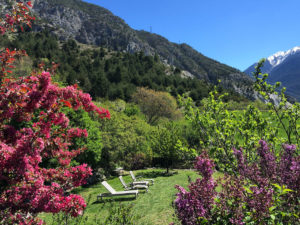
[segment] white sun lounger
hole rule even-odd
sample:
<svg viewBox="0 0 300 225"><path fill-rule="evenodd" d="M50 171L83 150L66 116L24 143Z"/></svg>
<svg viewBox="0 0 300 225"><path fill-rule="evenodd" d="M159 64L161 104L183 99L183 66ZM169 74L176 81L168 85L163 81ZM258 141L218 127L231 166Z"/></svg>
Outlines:
<svg viewBox="0 0 300 225"><path fill-rule="evenodd" d="M138 190L122 191L116 191L105 181L103 181L102 184L109 192L110 193L102 193L97 196L97 201L98 201L100 197L102 201L103 197L119 196L130 195L135 195L135 199L136 198L138 194Z"/></svg>
<svg viewBox="0 0 300 225"><path fill-rule="evenodd" d="M125 190L140 189L146 189L146 192L148 192L148 185L134 185L132 184L131 186L127 186L127 185L124 180L122 176L119 176L119 178Z"/></svg>
<svg viewBox="0 0 300 225"><path fill-rule="evenodd" d="M145 179L142 181L138 181L132 171L130 171L130 174L133 180L132 184L134 185L139 184L143 184L148 183L145 185L149 185L149 181L151 181L152 185L154 184L154 179Z"/></svg>

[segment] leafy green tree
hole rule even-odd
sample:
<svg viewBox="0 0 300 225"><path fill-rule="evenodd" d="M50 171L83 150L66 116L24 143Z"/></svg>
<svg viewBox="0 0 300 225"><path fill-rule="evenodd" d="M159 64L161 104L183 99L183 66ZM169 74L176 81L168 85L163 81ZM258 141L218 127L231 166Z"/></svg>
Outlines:
<svg viewBox="0 0 300 225"><path fill-rule="evenodd" d="M271 85L266 82L268 74L261 74L264 59L258 63L254 73L255 81L255 89L267 103L269 110L265 115L252 105L248 106L246 110L237 112L229 111L226 105L215 90L203 104L203 108L193 108L190 101L186 102L187 115L191 120L194 127L201 136L201 141L204 149L208 149L214 160L210 160L206 151L196 158L195 166L202 178L189 183L190 192L177 185L176 187L179 191L175 204L176 213L182 224L299 224L299 184L300 176L299 139L299 122L300 108L299 103L292 104L288 102L284 94L284 89L279 90L280 84ZM234 175L226 173L216 182L213 177L215 162L221 163L223 167L230 166ZM257 145L253 143L257 138L261 139ZM234 159L231 164L226 164L233 156ZM229 152L233 140L236 142ZM218 192L216 188L219 186L223 187ZM270 141L269 145L265 140ZM275 147L283 146L279 149Z"/></svg>
<svg viewBox="0 0 300 225"><path fill-rule="evenodd" d="M283 130L284 135L283 139L278 143L289 143L287 144L296 143L299 147L300 141L300 127L299 123L300 117L300 104L297 102L293 104L289 103L285 94L286 88L280 88L281 84L280 81L273 85L267 83L268 74L262 74L261 69L266 59L262 59L256 67L256 70L253 74L255 78L255 83L254 87L265 100L267 103L269 110L270 116L272 119L278 126L273 128L278 134L279 129ZM278 101L277 105L275 101L276 97Z"/></svg>
<svg viewBox="0 0 300 225"><path fill-rule="evenodd" d="M198 136L199 140L198 147L200 149L207 149L216 162L218 168L230 172L235 172L235 163L233 153L232 151L233 147L243 147L247 153L247 161L254 161L256 157L256 153L252 151L254 146L259 140L263 139L272 142L277 141L277 131L271 125L270 121L263 117L261 112L253 106L248 106L246 110L238 112L229 110L229 105L223 101L225 96L218 93L217 88L210 93L209 97L201 102L202 106L200 107L195 107L191 98L179 98L185 107L186 118L190 121L192 127Z"/></svg>
<svg viewBox="0 0 300 225"><path fill-rule="evenodd" d="M169 173L169 169L173 166L175 162L178 163L181 161L190 159L191 155L193 159L196 155L195 150L185 148L182 146L180 129L177 125L172 122L168 122L165 126L158 126L156 130L153 132L151 140L152 140L152 146L153 150L161 159L168 173Z"/></svg>
<svg viewBox="0 0 300 225"><path fill-rule="evenodd" d="M136 93L132 97L134 102L136 102L140 107L142 112L146 115L148 124L155 124L158 120L160 118L164 117L170 119L175 119L178 114L177 108L177 104L175 98L170 95L169 93L165 92L160 92L145 88L138 88Z"/></svg>
<svg viewBox="0 0 300 225"><path fill-rule="evenodd" d="M38 33L21 33L13 39L5 37L0 40L0 46L4 44L12 49L25 49L33 62L32 66L37 67L41 62L42 57L46 67L50 67L52 62L60 62L58 69L59 78L67 85L73 84L77 83L84 91L91 93L94 97L102 97L114 100L120 97L127 101L138 85L158 91L167 91L175 97L179 94L192 92L191 96L193 100L199 103L201 99L208 96L208 92L211 90L212 86L205 82L196 78L182 78L180 69L173 69L166 66L160 61L158 56L146 56L142 52L133 54L121 52L113 52L108 49L101 48L97 48L90 46L85 47L84 49L73 40L59 41L57 37L50 32L46 30ZM231 92L228 98L238 101L244 101L246 100Z"/></svg>
<svg viewBox="0 0 300 225"><path fill-rule="evenodd" d="M86 129L88 133L88 138L78 138L74 143L72 147L76 149L77 148L81 148L85 147L86 149L85 151L75 158L76 162L80 163L86 163L94 169L99 167L99 163L101 159L101 152L103 147L100 129L100 123L88 113L82 110L75 111L69 108L64 108L64 111L70 120L70 126L77 126L82 129Z"/></svg>
<svg viewBox="0 0 300 225"><path fill-rule="evenodd" d="M132 169L135 162L140 161L138 158L142 159L147 164L151 164L153 154L152 151L150 141L150 135L153 129L153 128L137 115L138 111L133 113L129 108L135 110L133 104L127 104L123 101L116 101L114 102L107 102L105 106L110 109L111 116L111 120L99 121L101 125L103 149L103 157L107 160L101 160L101 166L108 172L120 166L128 169Z"/></svg>

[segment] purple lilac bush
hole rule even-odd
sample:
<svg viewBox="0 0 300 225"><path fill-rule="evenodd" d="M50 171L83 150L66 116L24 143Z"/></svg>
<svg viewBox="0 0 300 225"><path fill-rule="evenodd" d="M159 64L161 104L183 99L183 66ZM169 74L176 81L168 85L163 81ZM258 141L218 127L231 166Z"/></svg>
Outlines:
<svg viewBox="0 0 300 225"><path fill-rule="evenodd" d="M265 141L261 140L257 149L257 161L251 163L247 162L243 149L233 149L236 160L236 175L225 174L216 181L213 177L214 169L214 163L205 152L196 158L195 168L201 176L195 182L191 182L189 186L189 191L177 185L175 186L179 191L175 204L176 215L183 225L204 224L300 224L300 157L296 153L296 145L283 145L283 150L282 154L276 156ZM220 188L219 192L216 191L218 184Z"/></svg>
<svg viewBox="0 0 300 225"><path fill-rule="evenodd" d="M187 192L184 188L177 185L175 187L180 191L177 195L177 199L175 200L175 204L177 211L177 215L183 224L191 225L196 224L203 218L209 219L211 216L211 211L214 203L214 199L218 193L215 190L217 184L212 177L214 165L213 161L209 159L207 154L203 153L202 155L196 158L195 167L199 172L202 176L202 179L198 179L194 182L190 183L189 188L191 192Z"/></svg>

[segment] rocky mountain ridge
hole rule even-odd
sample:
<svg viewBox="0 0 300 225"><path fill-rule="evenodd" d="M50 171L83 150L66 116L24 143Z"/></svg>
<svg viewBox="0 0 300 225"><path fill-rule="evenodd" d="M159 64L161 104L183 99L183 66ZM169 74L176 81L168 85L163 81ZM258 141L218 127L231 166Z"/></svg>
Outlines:
<svg viewBox="0 0 300 225"><path fill-rule="evenodd" d="M286 87L287 90L286 93L300 101L300 47L297 46L293 48L286 51L280 51L266 58L265 64L262 69L262 73L268 73L269 75L268 79L270 83L281 82L283 87ZM250 76L252 76L252 73L255 69L256 63L247 68L244 72Z"/></svg>
<svg viewBox="0 0 300 225"><path fill-rule="evenodd" d="M137 31L131 28L120 18L114 15L106 9L80 0L33 0L33 11L40 19L36 22L35 30L47 28L58 35L62 39L66 39L73 38L81 43L102 46L113 50L130 52L132 53L142 51L147 55L159 55L162 61L173 66L177 67L189 76L193 76L216 84L220 79L222 85L226 88L233 89L241 94L248 96L253 96L251 89L252 80L240 71L236 69L218 62L203 55L195 50L187 44L178 44L170 42L162 36L144 31Z"/></svg>

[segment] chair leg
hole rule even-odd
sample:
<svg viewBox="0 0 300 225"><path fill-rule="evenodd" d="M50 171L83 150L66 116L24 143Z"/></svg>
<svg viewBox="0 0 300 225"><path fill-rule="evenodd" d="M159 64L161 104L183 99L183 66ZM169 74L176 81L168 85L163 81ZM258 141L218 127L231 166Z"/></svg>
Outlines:
<svg viewBox="0 0 300 225"><path fill-rule="evenodd" d="M101 194L97 196L97 201L99 201L99 197L100 197L102 202L103 198L102 194Z"/></svg>

